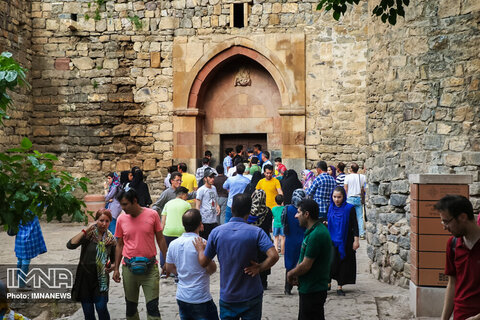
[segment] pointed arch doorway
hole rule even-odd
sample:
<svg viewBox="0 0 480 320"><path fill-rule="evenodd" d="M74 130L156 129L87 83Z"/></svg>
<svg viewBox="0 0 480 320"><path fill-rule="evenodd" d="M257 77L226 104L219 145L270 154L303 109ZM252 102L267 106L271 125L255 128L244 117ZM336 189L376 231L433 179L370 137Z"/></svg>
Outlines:
<svg viewBox="0 0 480 320"><path fill-rule="evenodd" d="M182 96L174 94L174 158L188 163L194 168L205 150L211 150L217 160L216 165L222 162L224 155L223 150L228 137L235 136L237 140L245 139L246 143L239 143L247 146L252 137L266 136L266 145L262 146L264 150L269 150L272 158L279 156L283 157L288 167L297 169L304 168L305 160L305 109L291 106L286 82L279 70L271 61L257 51L238 45L234 45L214 55L198 69L195 77L189 81L183 80L188 91L188 99L184 99L186 89Z"/></svg>

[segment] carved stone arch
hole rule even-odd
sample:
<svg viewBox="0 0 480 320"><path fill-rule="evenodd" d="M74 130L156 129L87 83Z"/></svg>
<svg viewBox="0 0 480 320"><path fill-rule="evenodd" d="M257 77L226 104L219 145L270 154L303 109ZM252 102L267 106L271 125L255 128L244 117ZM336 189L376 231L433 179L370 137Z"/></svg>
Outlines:
<svg viewBox="0 0 480 320"><path fill-rule="evenodd" d="M276 43L273 50L257 39L253 40L242 37L230 37L213 45L203 42L203 53L194 63L188 60L189 44L184 42L174 45L173 55L174 81L174 158L187 162L193 167L197 165L196 160L203 155L204 143L202 138L203 124L205 114L202 108L202 87L206 86L208 78L214 76L216 69L221 68L224 63L230 59L241 56L246 57L257 63L266 70L275 83L279 93L281 102L276 109L280 116L276 124L281 127L277 139L281 141L280 154L286 159L286 163L297 169L304 168L305 158L305 96L304 37L293 37L295 41L285 36ZM299 53L288 51L301 51L296 63L292 64L292 56ZM302 47L298 45L298 38L301 38Z"/></svg>

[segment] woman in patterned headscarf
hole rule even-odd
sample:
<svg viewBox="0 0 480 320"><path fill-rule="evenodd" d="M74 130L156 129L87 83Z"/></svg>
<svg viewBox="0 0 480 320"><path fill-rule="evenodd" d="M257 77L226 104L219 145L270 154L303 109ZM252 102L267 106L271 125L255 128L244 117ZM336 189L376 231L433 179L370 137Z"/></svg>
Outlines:
<svg viewBox="0 0 480 320"><path fill-rule="evenodd" d="M120 203L115 197L120 193L121 186L119 177L116 172L112 172L107 175L107 181L105 185L105 198L106 204L105 208L110 210L112 216L112 220L109 226L109 229L113 235L115 233L116 223L118 217L122 211Z"/></svg>
<svg viewBox="0 0 480 320"><path fill-rule="evenodd" d="M109 281L108 273L114 269L116 239L108 229L112 216L109 210L105 209L101 209L96 212L96 222L69 240L67 244L67 249L75 249L81 245L80 261L77 270L74 285L72 289L72 299L81 302L85 319L95 319L95 315L94 310L96 309L100 320L106 320L110 318L107 306L108 299Z"/></svg>
<svg viewBox="0 0 480 320"><path fill-rule="evenodd" d="M258 189L253 192L252 197L252 205L250 214L247 223L260 227L267 235L270 239L270 234L272 226L273 219L273 215L271 209L267 207L266 202L266 195L264 190ZM263 288L266 289L268 284L267 277L271 272L270 268L260 273L260 277L262 282ZM268 256L264 253L260 251L258 253L258 263L263 262Z"/></svg>
<svg viewBox="0 0 480 320"><path fill-rule="evenodd" d="M315 178L315 174L311 171L306 169L302 171L302 179L303 189L306 190L312 185Z"/></svg>
<svg viewBox="0 0 480 320"><path fill-rule="evenodd" d="M305 228L300 227L298 220L295 216L298 210L298 204L307 196L303 189L299 188L294 191L292 195L292 204L285 206L285 207L282 213L282 223L284 230L285 238L285 251L284 260L286 271L286 273L295 267L299 259L300 251L304 236ZM293 286L288 283L285 275L285 294L290 295Z"/></svg>

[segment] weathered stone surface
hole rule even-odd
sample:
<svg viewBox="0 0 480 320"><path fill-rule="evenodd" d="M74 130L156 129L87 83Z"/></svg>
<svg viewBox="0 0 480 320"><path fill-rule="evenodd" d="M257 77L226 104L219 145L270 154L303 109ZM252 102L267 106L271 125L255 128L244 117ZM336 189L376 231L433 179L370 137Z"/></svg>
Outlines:
<svg viewBox="0 0 480 320"><path fill-rule="evenodd" d="M93 68L94 66L94 62L91 58L87 57L82 57L80 58L73 58L72 61L73 65L80 70L89 70Z"/></svg>
<svg viewBox="0 0 480 320"><path fill-rule="evenodd" d="M390 203L392 206L401 207L405 206L407 198L407 196L399 194L392 194L390 197Z"/></svg>

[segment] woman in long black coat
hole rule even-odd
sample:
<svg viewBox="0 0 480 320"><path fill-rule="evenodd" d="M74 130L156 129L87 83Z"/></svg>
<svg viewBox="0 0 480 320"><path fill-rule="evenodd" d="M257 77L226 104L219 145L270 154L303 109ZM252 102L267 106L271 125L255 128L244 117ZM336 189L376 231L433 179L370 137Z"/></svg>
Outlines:
<svg viewBox="0 0 480 320"><path fill-rule="evenodd" d="M337 186L333 191L331 203L328 210L328 227L334 248L334 254L331 269L331 279L337 280L338 286L337 295L344 296L343 286L347 284L355 284L356 280L356 251L359 246L359 234L355 208L353 205L346 203L346 194L343 187Z"/></svg>
<svg viewBox="0 0 480 320"><path fill-rule="evenodd" d="M281 181L280 181L283 194L284 198L284 204L285 206L291 204L293 192L297 189L304 187L298 178L298 175L296 171L292 169L290 169L285 172L283 177Z"/></svg>
<svg viewBox="0 0 480 320"><path fill-rule="evenodd" d="M144 181L144 176L142 171L138 167L134 167L132 170L133 178L132 182L128 185L132 188L136 190L138 195L138 204L142 207L148 207L152 204L152 200L150 195L148 186Z"/></svg>

